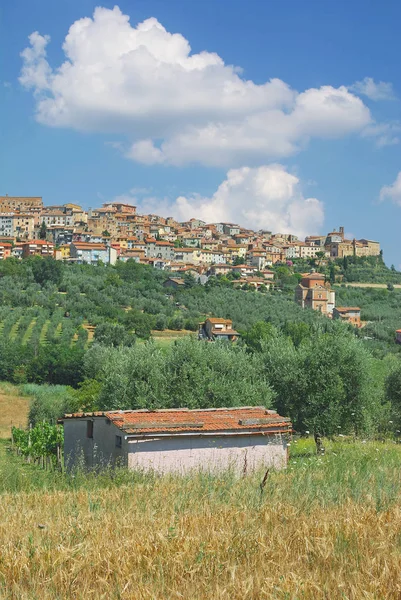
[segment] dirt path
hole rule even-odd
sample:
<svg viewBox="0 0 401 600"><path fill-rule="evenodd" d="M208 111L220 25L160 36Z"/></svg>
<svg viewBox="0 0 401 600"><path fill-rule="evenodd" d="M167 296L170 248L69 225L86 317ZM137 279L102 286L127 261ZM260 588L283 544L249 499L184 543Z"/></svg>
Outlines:
<svg viewBox="0 0 401 600"><path fill-rule="evenodd" d="M346 288L347 287L353 287L368 288L387 289L387 284L383 283L372 283L349 282L345 283ZM397 289L401 289L401 284L394 284L394 288Z"/></svg>

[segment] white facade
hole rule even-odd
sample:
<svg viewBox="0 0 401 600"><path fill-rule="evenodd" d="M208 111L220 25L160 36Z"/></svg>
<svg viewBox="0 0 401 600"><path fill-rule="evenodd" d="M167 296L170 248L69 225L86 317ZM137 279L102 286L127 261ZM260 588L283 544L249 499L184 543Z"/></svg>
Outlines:
<svg viewBox="0 0 401 600"><path fill-rule="evenodd" d="M282 436L237 434L233 435L226 434L218 435L191 436L184 434L168 437L150 437L134 439L128 439L128 467L133 470L150 470L162 473L174 473L183 474L191 471L200 470L208 472L216 472L232 469L238 474L250 472L263 467L282 468L286 466L287 458L287 439Z"/></svg>
<svg viewBox="0 0 401 600"><path fill-rule="evenodd" d="M13 220L13 215L11 214L4 214L0 215L0 235L10 237L14 235Z"/></svg>

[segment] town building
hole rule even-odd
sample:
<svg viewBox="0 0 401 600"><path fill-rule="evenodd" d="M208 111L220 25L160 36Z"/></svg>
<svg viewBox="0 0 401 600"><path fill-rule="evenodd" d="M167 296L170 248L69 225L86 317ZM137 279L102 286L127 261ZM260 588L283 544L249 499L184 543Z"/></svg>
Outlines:
<svg viewBox="0 0 401 600"><path fill-rule="evenodd" d="M282 469L288 464L288 444L292 429L291 421L264 407L217 408L200 410L174 409L114 411L68 414L61 420L64 430L64 460L68 470L83 463L88 469L120 465L132 470L183 474L195 471L217 473L230 470L240 475L267 468Z"/></svg>
<svg viewBox="0 0 401 600"><path fill-rule="evenodd" d="M233 342L237 340L239 336L238 332L233 329L232 320L219 318L207 318L205 322L200 323L198 337L203 340L214 341L220 340Z"/></svg>
<svg viewBox="0 0 401 600"><path fill-rule="evenodd" d="M7 196L0 196L0 213L17 211L24 212L38 212L43 209L43 204L42 197L16 197L5 195Z"/></svg>
<svg viewBox="0 0 401 600"><path fill-rule="evenodd" d="M351 324L356 327L361 327L361 309L358 307L335 307L333 311L333 319L339 319L343 321Z"/></svg>
<svg viewBox="0 0 401 600"><path fill-rule="evenodd" d="M4 260L12 256L12 248L13 247L11 243L1 242L0 243L0 260Z"/></svg>
<svg viewBox="0 0 401 600"><path fill-rule="evenodd" d="M52 258L54 257L54 244L45 240L33 240L25 242L21 243L22 251L22 258L27 258L33 256L49 257Z"/></svg>
<svg viewBox="0 0 401 600"><path fill-rule="evenodd" d="M303 276L295 291L295 300L303 308L310 308L327 315L332 315L335 304L335 291L331 289L330 284L325 281L325 276L319 273L310 273Z"/></svg>
<svg viewBox="0 0 401 600"><path fill-rule="evenodd" d="M117 260L117 250L104 244L98 243L74 242L70 246L70 260L79 264L93 264L95 265L101 262L105 264L115 264Z"/></svg>

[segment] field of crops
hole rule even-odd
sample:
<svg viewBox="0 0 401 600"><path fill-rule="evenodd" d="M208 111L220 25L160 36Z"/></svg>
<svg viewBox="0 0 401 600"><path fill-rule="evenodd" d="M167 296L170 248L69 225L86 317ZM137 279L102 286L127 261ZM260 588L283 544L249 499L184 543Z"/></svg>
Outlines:
<svg viewBox="0 0 401 600"><path fill-rule="evenodd" d="M59 341L65 344L70 345L79 344L86 347L88 340L88 332L86 323L80 318L73 318L66 316L62 310L57 310L53 312L43 307L36 307L26 308L18 307L14 308L6 307L0 307L0 336L4 339L19 343L22 345L48 345Z"/></svg>
<svg viewBox="0 0 401 600"><path fill-rule="evenodd" d="M313 440L302 440L292 444L290 464L286 471L271 474L261 492L260 484L263 473L241 478L225 473L218 477L200 474L183 477L157 477L124 471L106 472L97 476L81 472L68 476L23 463L19 457L7 452L4 443L0 442L0 542L1 548L0 597L19 600L48 599L103 598L113 600L170 599L265 600L398 600L401 596L401 548L400 541L401 511L400 446L393 443L337 441L329 444L326 456L316 457Z"/></svg>

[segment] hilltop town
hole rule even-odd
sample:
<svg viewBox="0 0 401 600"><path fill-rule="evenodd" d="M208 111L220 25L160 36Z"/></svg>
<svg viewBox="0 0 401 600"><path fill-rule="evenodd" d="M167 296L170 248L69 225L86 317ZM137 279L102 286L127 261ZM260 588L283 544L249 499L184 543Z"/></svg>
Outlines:
<svg viewBox="0 0 401 600"><path fill-rule="evenodd" d="M45 206L42 197L21 197L1 196L0 201L0 260L10 257L23 258L34 255L49 256L68 262L96 264L100 261L109 264L130 259L159 269L182 274L190 270L215 275L228 273L235 267L242 266L241 274L243 281L258 286L273 277L269 267L275 264L298 259L313 259L328 260L352 256L363 257L380 255L380 242L365 239L346 239L343 227L321 236L311 235L302 240L290 232L255 231L244 228L239 224L221 222L209 223L193 218L186 222L178 222L171 217L165 217L153 214L139 215L135 206L119 202L106 203L100 208L86 210L74 203Z"/></svg>

